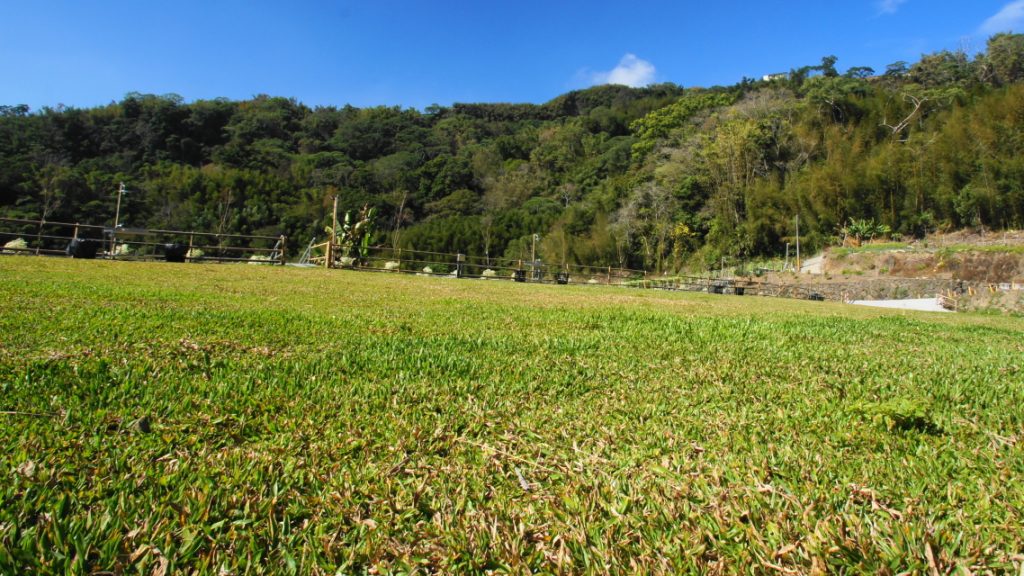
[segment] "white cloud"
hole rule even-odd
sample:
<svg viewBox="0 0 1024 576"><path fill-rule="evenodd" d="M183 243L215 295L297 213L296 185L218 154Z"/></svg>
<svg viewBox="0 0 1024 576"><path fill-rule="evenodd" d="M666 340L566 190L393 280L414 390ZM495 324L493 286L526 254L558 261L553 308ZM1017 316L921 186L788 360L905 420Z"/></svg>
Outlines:
<svg viewBox="0 0 1024 576"><path fill-rule="evenodd" d="M880 14L892 14L898 11L899 7L908 0L878 0L878 9Z"/></svg>
<svg viewBox="0 0 1024 576"><path fill-rule="evenodd" d="M631 54L626 54L613 70L605 72L597 72L592 75L592 83L596 85L605 84L618 84L633 87L640 87L648 85L654 82L656 70L654 65Z"/></svg>
<svg viewBox="0 0 1024 576"><path fill-rule="evenodd" d="M1006 5L997 13L986 20L979 29L979 33L988 35L1015 30L1019 31L1024 28L1024 0L1014 0Z"/></svg>

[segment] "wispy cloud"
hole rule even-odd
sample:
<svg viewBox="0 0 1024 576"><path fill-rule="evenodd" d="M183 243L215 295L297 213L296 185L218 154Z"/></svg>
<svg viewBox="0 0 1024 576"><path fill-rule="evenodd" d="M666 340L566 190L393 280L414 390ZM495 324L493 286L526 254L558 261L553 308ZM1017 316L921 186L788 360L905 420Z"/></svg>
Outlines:
<svg viewBox="0 0 1024 576"><path fill-rule="evenodd" d="M1024 29L1024 0L1015 0L1005 5L1000 11L986 20L979 28L979 33L986 35L990 35L998 33Z"/></svg>
<svg viewBox="0 0 1024 576"><path fill-rule="evenodd" d="M878 0L877 5L879 14L892 14L898 11L901 5L908 1L906 0Z"/></svg>
<svg viewBox="0 0 1024 576"><path fill-rule="evenodd" d="M592 73L591 80L593 85L608 84L619 84L634 87L640 87L648 85L654 82L656 74L655 66L649 62L641 59L633 54L625 54L616 67L609 71Z"/></svg>

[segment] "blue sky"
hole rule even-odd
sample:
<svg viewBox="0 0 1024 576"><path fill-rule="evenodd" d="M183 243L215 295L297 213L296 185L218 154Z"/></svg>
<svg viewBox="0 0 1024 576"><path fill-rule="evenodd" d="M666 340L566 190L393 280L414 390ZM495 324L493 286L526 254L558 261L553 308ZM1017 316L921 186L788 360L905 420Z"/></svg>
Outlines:
<svg viewBox="0 0 1024 576"><path fill-rule="evenodd" d="M821 56L835 54L840 68L868 65L882 72L887 64L943 49L981 50L991 32L1024 29L1024 0L699 0L611 2L600 0L449 0L445 1L385 0L180 0L173 2L138 0L0 0L0 104L91 107L119 100L128 92L178 93L188 101L218 97L245 99L261 93L295 98L309 105L397 105L414 108L457 102L543 102L570 90L607 82L638 84L670 81L687 87L727 84L820 61Z"/></svg>

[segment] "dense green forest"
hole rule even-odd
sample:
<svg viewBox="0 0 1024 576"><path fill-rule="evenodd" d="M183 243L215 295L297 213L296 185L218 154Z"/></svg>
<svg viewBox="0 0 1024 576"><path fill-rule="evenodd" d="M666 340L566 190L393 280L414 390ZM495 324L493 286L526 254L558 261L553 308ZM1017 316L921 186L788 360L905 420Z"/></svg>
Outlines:
<svg viewBox="0 0 1024 576"><path fill-rule="evenodd" d="M665 271L714 262L723 257L747 258L779 254L794 235L794 216L800 215L802 242L816 248L835 240L850 220L870 220L905 236L959 227L1012 228L1024 225L1024 35L999 34L976 56L947 51L922 56L917 63L897 62L880 71L858 66L839 72L835 56L765 81L745 79L735 86L704 89L665 84L636 89L611 85L571 92L544 104L462 104L418 110L396 108L308 107L292 99L263 96L240 102L218 99L186 103L177 95L128 94L122 101L91 109L0 106L0 216L111 225L119 181L127 185L120 219L129 226L228 233L287 234L292 252L324 233L335 195L342 210L376 207L374 244L491 257L524 255L533 233L542 235L538 250L545 261L620 266Z"/></svg>

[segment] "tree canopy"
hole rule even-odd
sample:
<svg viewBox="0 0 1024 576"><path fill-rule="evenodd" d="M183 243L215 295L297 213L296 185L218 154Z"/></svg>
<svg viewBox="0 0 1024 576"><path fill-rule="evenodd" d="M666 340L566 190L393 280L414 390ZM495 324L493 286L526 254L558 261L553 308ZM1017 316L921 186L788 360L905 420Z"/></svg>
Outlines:
<svg viewBox="0 0 1024 576"><path fill-rule="evenodd" d="M309 107L292 99L262 95L246 101L206 100L187 103L178 95L128 94L119 102L91 109L0 106L0 216L111 224L118 181L129 187L120 218L132 226L241 233L286 234L295 249L323 231L334 195L344 211L372 206L377 221L375 243L492 257L519 254L535 233L545 261L638 267L662 271L717 261L722 256L778 255L791 238L794 215L800 214L802 241L814 248L833 240L850 221L874 221L902 235L918 235L941 227L1024 227L1024 35L998 33L977 56L948 51L923 55L917 63L895 62L879 75L863 65L840 70L835 55L767 81L744 80L734 86L703 89L664 84L640 88L604 86L570 92L543 104L457 104L420 111L395 107Z"/></svg>

